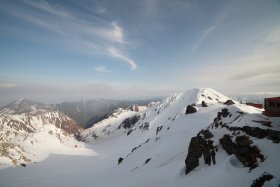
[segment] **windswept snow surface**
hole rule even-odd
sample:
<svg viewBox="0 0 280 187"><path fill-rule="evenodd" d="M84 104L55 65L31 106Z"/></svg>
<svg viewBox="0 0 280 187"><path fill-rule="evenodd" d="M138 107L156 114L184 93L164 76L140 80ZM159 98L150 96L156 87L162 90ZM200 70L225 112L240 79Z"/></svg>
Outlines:
<svg viewBox="0 0 280 187"><path fill-rule="evenodd" d="M266 184L277 184L280 177L280 145L266 139L254 139L254 144L256 144L267 159L250 172L238 161L234 155L229 155L221 149L216 155L216 165L207 166L202 159L198 167L185 176L185 159L187 155L190 141L201 129L205 129L211 125L218 112L227 107L233 115L229 118L224 119L236 126L242 126L246 125L280 130L280 118L269 118L261 114L262 110L237 103L230 106L222 104L229 98L211 89L194 89L189 91L171 96L141 112L135 112L121 109L116 111L112 116L96 124L82 133L84 140L88 143L87 148L93 150L95 154L87 157L79 155L74 156L58 155L52 155L41 162L29 164L25 167L8 168L0 171L0 186L24 186L29 187L46 186L100 186L104 187L145 186L188 186L193 187L200 186L217 187L221 186L234 187L247 187L265 171L270 173L276 177L275 181ZM125 128L121 124L127 117L132 117L140 115L138 122L131 124L131 128ZM185 115L186 106L194 103L199 112ZM251 120L263 120L272 121L271 127L265 127ZM236 111L244 112L244 115L236 120ZM203 100L210 106L206 107L200 106ZM218 136L222 131L217 129L214 134ZM122 156L123 160L119 165L118 159Z"/></svg>

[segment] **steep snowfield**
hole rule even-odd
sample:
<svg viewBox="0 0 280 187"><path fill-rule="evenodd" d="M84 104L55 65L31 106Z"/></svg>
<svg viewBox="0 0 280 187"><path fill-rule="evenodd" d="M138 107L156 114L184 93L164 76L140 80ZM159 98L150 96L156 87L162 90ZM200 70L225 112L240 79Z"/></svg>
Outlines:
<svg viewBox="0 0 280 187"><path fill-rule="evenodd" d="M276 177L272 180L264 184L267 186L278 186L280 175L280 147L278 143L266 138L261 139L251 136L250 140L258 147L266 159L262 162L258 159L258 167L251 170L239 161L234 154L228 155L219 143L219 139L228 133L235 134L220 124L232 127L258 127L262 129L280 130L280 118L269 118L261 114L262 110L237 103L228 106L224 104L229 98L211 89L195 89L171 96L151 106L146 110L138 112L119 109L108 118L96 124L82 133L83 138L87 143L88 148L94 150L95 155L86 157L82 156L73 156L53 155L42 162L35 164L28 164L26 168L10 168L0 171L0 181L3 186L127 186L211 186L215 187L220 186L234 187L239 186L250 186L254 180L267 171ZM199 158L199 165L186 175L185 159L189 153L188 149L192 138L196 136L203 129L208 129L214 135L211 139L217 147L216 158L216 164L208 165L204 163L203 156ZM196 113L185 115L186 107L195 103ZM229 115L216 119L217 125L214 120L224 107L228 109ZM209 107L201 107L202 100L207 103ZM269 127L264 125L263 121L270 122ZM240 130L239 135L246 134ZM234 139L237 135L232 135Z"/></svg>

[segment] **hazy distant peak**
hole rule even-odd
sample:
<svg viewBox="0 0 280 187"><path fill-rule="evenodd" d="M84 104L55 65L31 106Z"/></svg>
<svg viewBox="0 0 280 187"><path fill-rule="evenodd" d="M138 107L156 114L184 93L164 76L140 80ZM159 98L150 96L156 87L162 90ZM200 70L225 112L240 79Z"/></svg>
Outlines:
<svg viewBox="0 0 280 187"><path fill-rule="evenodd" d="M40 110L51 110L55 108L51 105L47 105L42 103L29 100L25 98L21 98L13 102L2 108L1 113L10 114L19 114L33 112L35 113Z"/></svg>

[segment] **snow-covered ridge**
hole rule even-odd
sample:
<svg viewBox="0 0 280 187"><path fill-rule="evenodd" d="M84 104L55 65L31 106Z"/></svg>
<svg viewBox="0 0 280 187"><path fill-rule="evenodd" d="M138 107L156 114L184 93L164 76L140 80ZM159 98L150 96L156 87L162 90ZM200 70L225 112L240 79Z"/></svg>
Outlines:
<svg viewBox="0 0 280 187"><path fill-rule="evenodd" d="M16 101L15 101L4 107L0 110L0 114L11 114L9 115L16 114L20 114L27 113L34 114L46 111L55 110L55 107L52 105L48 105L37 102L31 101L24 98L22 98Z"/></svg>
<svg viewBox="0 0 280 187"><path fill-rule="evenodd" d="M148 107L139 107L135 110L127 109L119 109L115 111L112 115L98 123L93 126L93 127L83 131L81 135L86 142L93 142L99 139L101 139L115 133L120 134L127 133L127 129L123 132L122 128L118 128L121 123L126 119L135 116L139 116L139 120L136 125L140 126L146 123L150 123L159 118L175 119L180 115L184 115L186 106L192 104L196 104L197 106L201 106L202 101L209 103L207 104L223 103L229 99L231 99L225 96L210 88L203 88L201 89L193 89L186 92L178 93L164 99L160 102L155 103L151 103ZM167 114L169 115L167 118ZM141 110L137 109L140 108Z"/></svg>
<svg viewBox="0 0 280 187"><path fill-rule="evenodd" d="M53 107L24 99L21 99L10 104L0 111L0 164L10 164L17 165L23 163L28 163L45 158L48 154L53 152L52 146L48 146L44 145L53 141L57 143L52 145L54 147L58 146L63 147L61 144L65 144L65 142L72 142L73 146L77 142L74 136L79 135L81 129L76 122L64 114L54 109ZM44 152L44 156L40 156ZM46 148L39 148L42 146ZM49 147L49 152L47 151Z"/></svg>
<svg viewBox="0 0 280 187"><path fill-rule="evenodd" d="M71 158L54 160L38 163L38 168L30 164L24 170L40 173L42 167L50 163L55 162L54 169L60 171L54 174L47 172L49 178L62 178L62 180L49 181L45 186L53 185L58 186L81 185L88 186L92 185L97 186L168 186L208 186L247 187L266 179L263 186L280 186L280 166L279 162L280 152L280 117L265 117L260 109L241 104L234 100L219 93L213 89L205 88L203 89L195 89L168 97L159 102L153 103L143 110L119 109L105 119L96 124L92 128L83 130L81 139L87 142L87 146L96 152L96 155L90 158ZM19 172L12 179L21 179L20 184L25 187L31 183L24 181L30 176ZM42 134L49 135L49 129L42 129L38 135L42 138ZM15 173L8 171L3 174L0 171L0 178L5 180L5 176ZM32 182L40 181L46 172L35 177ZM52 130L55 140L59 141L56 134L61 130L56 131ZM2 184L9 184L9 179L7 181ZM67 169L72 169L70 174ZM67 171L63 169L66 165Z"/></svg>
<svg viewBox="0 0 280 187"><path fill-rule="evenodd" d="M159 174L164 175L166 179L160 179L165 182L158 182L164 186L184 186L189 183L192 186L200 186L200 178L207 176L206 183L212 186L219 186L219 179L214 183L212 179L218 174L224 180L228 181L228 186L250 186L253 180L267 172L278 178L280 173L280 165L278 164L271 166L270 163L278 163L276 158L280 156L279 144L274 144L272 140L268 139L260 140L245 133L251 133L246 126L263 129L265 133L270 132L265 129L272 129L272 133L280 130L280 119L271 119L261 114L262 110L242 104L209 88L193 89L189 91L173 95L164 99L160 102L153 105L141 112L134 112L123 110L118 111L108 118L96 124L92 128L85 130L82 134L84 140L100 147L110 147L112 156L111 164L118 164L118 166L114 171L122 174L123 177L128 176L136 176L129 183L125 182L121 185L132 185L147 181L151 184L153 180ZM237 138L244 135L248 136L249 140L252 144L248 145L246 149L255 153L258 161L248 160L249 164L244 161L243 164L233 155L228 155L219 142L227 133L233 136L232 140L238 139L236 145L239 145L241 140L248 139L243 137ZM215 166L211 160L211 155L210 151L205 163L203 154L198 159L198 165L189 165L186 158L193 159L191 155L193 150L189 148L193 137L201 136L203 141L204 135L208 133L212 135L204 142L213 141L213 146L219 151L215 153ZM196 109L196 113L186 114L186 109L188 105L192 105ZM265 124L269 123L270 127L263 126L262 122ZM228 130L228 128L233 127L234 131ZM254 149L253 145L257 145L258 149ZM227 167L229 171L223 170ZM242 160L244 157L237 157ZM243 178L240 181L236 178ZM222 111L227 111L225 115ZM259 149L261 154L257 154ZM143 172L148 174L143 176ZM277 138L273 141L277 142ZM187 170L193 167L190 171Z"/></svg>

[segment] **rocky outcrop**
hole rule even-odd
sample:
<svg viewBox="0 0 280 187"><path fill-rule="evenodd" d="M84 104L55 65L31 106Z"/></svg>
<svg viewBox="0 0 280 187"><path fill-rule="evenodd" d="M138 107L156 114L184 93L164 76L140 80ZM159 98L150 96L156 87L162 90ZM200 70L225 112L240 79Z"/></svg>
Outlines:
<svg viewBox="0 0 280 187"><path fill-rule="evenodd" d="M219 140L222 147L229 155L234 154L237 158L245 167L249 167L250 169L254 169L258 164L258 158L262 161L264 161L264 157L261 153L257 146L251 146L252 142L249 138L248 136L244 136L244 135L236 137L235 143L234 144L230 136L231 135L226 134Z"/></svg>
<svg viewBox="0 0 280 187"><path fill-rule="evenodd" d="M206 165L214 164L216 163L215 156L219 146L224 150L230 155L234 155L240 161L244 167L247 167L251 170L257 167L262 162L266 159L258 147L252 143L251 137L260 139L265 138L270 140L274 143L280 143L280 131L274 130L270 128L264 129L257 127L252 127L245 124L240 124L240 118L242 119L246 113L240 111L236 111L236 114L231 114L227 108L223 108L220 112L217 113L217 117L215 118L213 123L206 129L201 130L196 137L192 137L188 150L188 154L185 160L186 170L186 174L187 174L198 166L200 157L203 155L204 161ZM212 138L219 141L214 146L213 144ZM237 123L240 126L232 126ZM211 133L215 131L215 136Z"/></svg>
<svg viewBox="0 0 280 187"><path fill-rule="evenodd" d="M125 129L129 129L133 127L141 118L140 115L137 115L130 117L126 119L119 125L118 129L120 129L122 127Z"/></svg>
<svg viewBox="0 0 280 187"><path fill-rule="evenodd" d="M196 113L197 111L197 110L194 106L190 105L188 105L186 109L185 115L186 114Z"/></svg>
<svg viewBox="0 0 280 187"><path fill-rule="evenodd" d="M225 124L222 126L226 128L230 131L241 131L245 133L249 136L255 137L256 138L261 139L265 138L270 140L274 143L279 143L280 141L280 131L269 129L264 129L257 127L244 126L242 127L231 127Z"/></svg>
<svg viewBox="0 0 280 187"><path fill-rule="evenodd" d="M211 161L214 165L216 163L215 156L215 152L212 139L211 141L210 138L214 137L213 136L211 132L208 130L201 130L203 131L199 132L197 136L192 138L188 149L188 154L185 160L185 167L186 165L185 173L187 174L197 167L199 164L199 159L203 156L205 164L210 165L211 165Z"/></svg>
<svg viewBox="0 0 280 187"><path fill-rule="evenodd" d="M222 147L227 153L227 154L231 155L234 154L235 149L235 145L232 140L229 134L226 134L223 136L224 137L219 140Z"/></svg>
<svg viewBox="0 0 280 187"><path fill-rule="evenodd" d="M143 123L139 126L139 129L143 130L142 131L142 132L148 130L149 130L149 123L147 122Z"/></svg>
<svg viewBox="0 0 280 187"><path fill-rule="evenodd" d="M235 104L234 101L230 100L228 100L223 104L227 105L231 105Z"/></svg>
<svg viewBox="0 0 280 187"><path fill-rule="evenodd" d="M185 173L187 174L198 166L199 166L199 159L202 155L202 150L200 148L201 141L202 141L200 136L197 136L192 138L188 149L188 154L185 160L185 167L186 165Z"/></svg>
<svg viewBox="0 0 280 187"><path fill-rule="evenodd" d="M258 178L254 180L250 187L261 187L263 186L265 182L272 180L274 177L274 176L266 172L264 173Z"/></svg>

